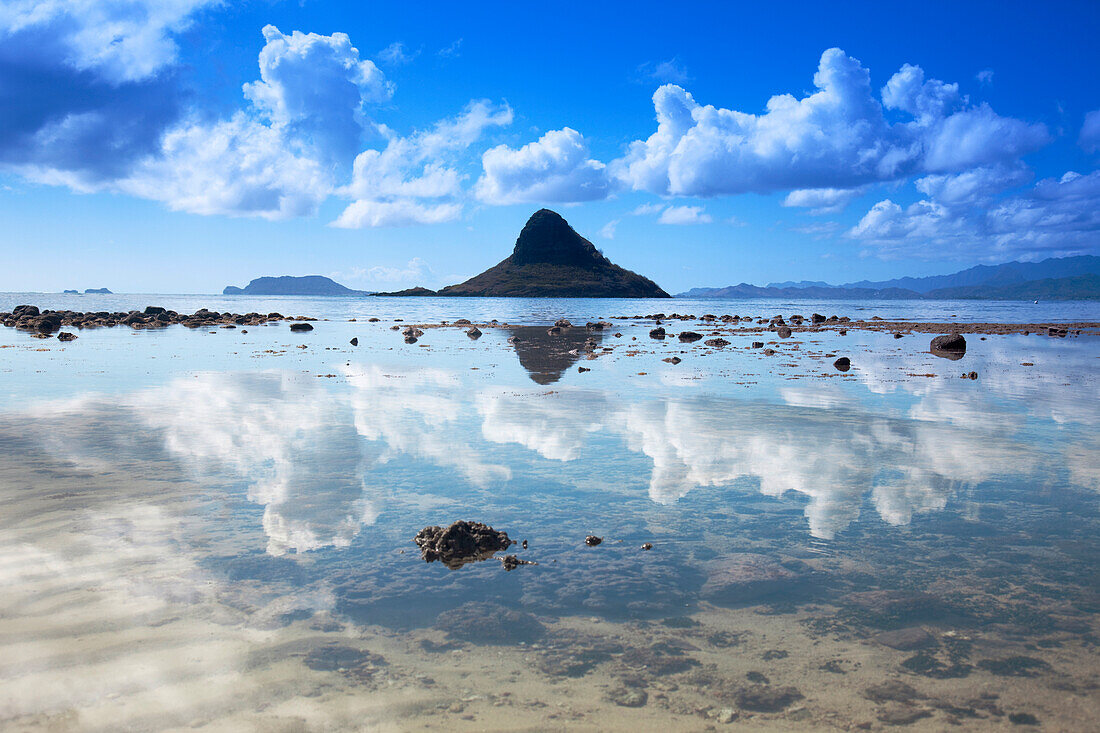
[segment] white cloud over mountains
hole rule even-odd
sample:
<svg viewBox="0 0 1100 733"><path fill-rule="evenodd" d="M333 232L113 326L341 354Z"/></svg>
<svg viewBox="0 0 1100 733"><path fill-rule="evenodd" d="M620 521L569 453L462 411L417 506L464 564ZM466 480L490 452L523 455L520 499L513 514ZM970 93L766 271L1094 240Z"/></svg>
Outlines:
<svg viewBox="0 0 1100 733"><path fill-rule="evenodd" d="M989 175L997 181L987 188L959 178L982 179L987 172L970 172L954 177L921 179L916 185L930 197L904 207L888 199L876 203L846 235L865 242L876 252L888 256L921 256L930 245L941 255L969 256L996 262L1014 258L1034 259L1095 252L1100 231L1100 170L1086 175L1070 172L1057 179L1042 179L1030 190L992 202L988 197L998 185L1004 186L1007 179Z"/></svg>
<svg viewBox="0 0 1100 733"><path fill-rule="evenodd" d="M545 133L539 140L515 149L502 145L490 149L482 155L484 173L477 183L476 194L481 201L492 204L537 203L543 202L564 203L605 199L612 191L612 181L604 164L590 158L588 146L579 132L567 127Z"/></svg>
<svg viewBox="0 0 1100 733"><path fill-rule="evenodd" d="M513 112L508 105L495 105L487 100L476 100L469 103L464 111L456 117L438 122L429 130L404 137L397 136L387 129L382 130L390 138L383 150L366 150L355 157L352 181L338 193L354 200L333 224L338 227L352 228L440 223L458 218L462 207L454 200L461 196L465 175L455 166L458 157L492 128L512 124Z"/></svg>

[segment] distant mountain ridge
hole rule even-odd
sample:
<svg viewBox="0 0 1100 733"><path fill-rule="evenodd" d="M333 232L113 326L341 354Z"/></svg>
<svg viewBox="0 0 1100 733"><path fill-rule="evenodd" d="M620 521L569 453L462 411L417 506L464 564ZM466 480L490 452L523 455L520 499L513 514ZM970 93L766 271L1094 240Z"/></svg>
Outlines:
<svg viewBox="0 0 1100 733"><path fill-rule="evenodd" d="M288 276L273 277L267 276L254 279L244 288L228 286L223 289L223 295L282 295L305 296L368 296L370 292L350 289L324 276L311 275L302 277Z"/></svg>
<svg viewBox="0 0 1100 733"><path fill-rule="evenodd" d="M1035 263L1013 262L992 266L980 265L948 275L914 278L908 277L882 281L859 281L836 286L812 281L773 283L766 287L753 286L746 283L720 288L694 288L676 296L695 298L879 299L999 299L1016 300L1039 299L1057 300L1100 299L1100 257L1085 255L1065 258L1052 258Z"/></svg>

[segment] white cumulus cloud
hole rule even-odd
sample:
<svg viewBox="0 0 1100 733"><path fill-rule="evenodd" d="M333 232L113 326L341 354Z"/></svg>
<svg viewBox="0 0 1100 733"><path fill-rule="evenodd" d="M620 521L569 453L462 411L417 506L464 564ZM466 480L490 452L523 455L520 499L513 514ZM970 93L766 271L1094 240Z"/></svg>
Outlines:
<svg viewBox="0 0 1100 733"><path fill-rule="evenodd" d="M613 171L631 188L661 195L711 196L796 189L848 189L871 182L897 180L916 173L959 171L974 166L1013 160L1049 142L1046 127L996 115L987 105L971 105L954 84L925 79L920 67L905 65L881 90L881 104L872 91L869 72L858 61L836 48L823 52L814 80L816 91L800 99L788 93L771 97L762 115L700 104L682 87L666 83L653 96L658 126L648 140L632 142L625 156L612 164ZM892 123L885 117L883 107L903 113L910 119Z"/></svg>
<svg viewBox="0 0 1100 733"><path fill-rule="evenodd" d="M789 192L781 204L785 207L809 208L813 214L819 214L836 213L843 210L851 200L865 192L865 186L847 189L830 188L798 189Z"/></svg>
<svg viewBox="0 0 1100 733"><path fill-rule="evenodd" d="M178 47L173 37L191 24L196 13L204 8L220 4L220 0L5 0L0 6L0 36L41 32L44 41L63 63L78 71L93 71L115 84L144 80L177 61Z"/></svg>
<svg viewBox="0 0 1100 733"><path fill-rule="evenodd" d="M354 160L352 181L338 192L353 201L333 224L338 227L351 228L440 223L458 218L462 205L453 200L461 195L464 175L454 164L454 158L475 143L489 128L512 124L513 112L508 105L495 105L487 100L476 100L470 102L460 115L438 122L430 129L404 137L382 130L390 137L384 149L363 151Z"/></svg>
<svg viewBox="0 0 1100 733"><path fill-rule="evenodd" d="M710 223L714 220L710 215L705 213L703 207L699 206L670 206L663 211L657 220L659 224L674 225L685 225Z"/></svg>
<svg viewBox="0 0 1100 733"><path fill-rule="evenodd" d="M563 203L604 199L612 190L612 181L604 164L590 158L588 147L581 134L567 127L545 133L539 140L515 149L502 145L490 149L482 155L484 173L477 183L476 196L484 202L494 204L531 203Z"/></svg>
<svg viewBox="0 0 1100 733"><path fill-rule="evenodd" d="M889 256L980 258L989 262L1018 258L1026 259L1096 253L1100 238L1100 170L1084 175L1071 171L1057 179L1044 179L1025 192L996 199L970 179L987 175L994 180L993 187L1012 185L1020 174L1012 171L1002 176L987 172L945 179L934 177L919 180L918 187L930 197L903 207L889 199L876 203L846 235L872 246L875 252Z"/></svg>

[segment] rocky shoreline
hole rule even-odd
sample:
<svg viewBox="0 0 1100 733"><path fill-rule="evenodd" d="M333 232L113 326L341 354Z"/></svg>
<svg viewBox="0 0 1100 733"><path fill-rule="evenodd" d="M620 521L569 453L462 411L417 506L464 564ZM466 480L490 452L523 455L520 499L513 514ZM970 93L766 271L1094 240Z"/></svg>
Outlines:
<svg viewBox="0 0 1100 733"><path fill-rule="evenodd" d="M0 313L0 321L4 326L32 333L40 337L49 337L64 327L83 329L110 327L125 325L135 329L156 329L178 324L189 328L255 326L277 321L312 321L317 319L303 316L288 317L278 313L261 314L253 312L244 314L224 313L200 309L191 314L183 314L158 306L148 306L142 311L114 312L103 311L93 312L42 310L33 305L18 305L9 313Z"/></svg>

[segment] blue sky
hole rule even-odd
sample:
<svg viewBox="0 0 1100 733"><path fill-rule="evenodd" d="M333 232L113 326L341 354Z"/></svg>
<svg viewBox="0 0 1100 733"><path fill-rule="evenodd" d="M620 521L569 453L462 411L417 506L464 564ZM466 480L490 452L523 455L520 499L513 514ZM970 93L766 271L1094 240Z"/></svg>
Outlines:
<svg viewBox="0 0 1100 733"><path fill-rule="evenodd" d="M919 8L891 3L690 4L478 3L363 4L314 0L231 3L214 0L5 0L0 6L0 208L1 290L53 290L106 286L118 292L210 292L266 274L324 274L359 288L439 287L474 275L507 255L524 220L541 205L556 209L616 262L650 276L671 292L698 286L808 279L835 282L948 272L975 264L1100 252L1100 3L922 3Z"/></svg>

